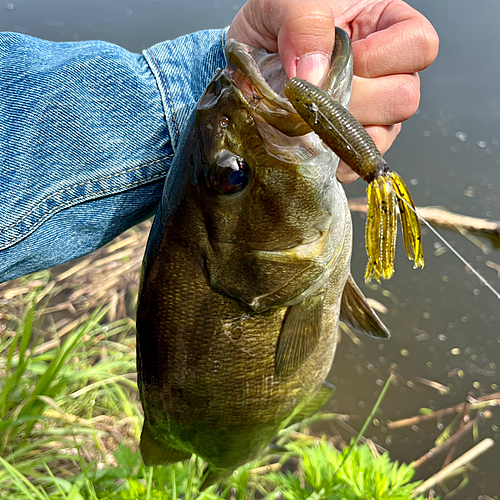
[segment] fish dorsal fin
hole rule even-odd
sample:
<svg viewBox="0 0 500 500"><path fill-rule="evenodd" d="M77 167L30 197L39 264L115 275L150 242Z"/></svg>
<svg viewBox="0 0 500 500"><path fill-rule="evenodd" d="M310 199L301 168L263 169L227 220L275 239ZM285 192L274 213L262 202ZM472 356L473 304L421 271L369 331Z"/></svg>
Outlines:
<svg viewBox="0 0 500 500"><path fill-rule="evenodd" d="M297 370L317 346L321 333L324 293L308 297L298 304L289 307L286 312L277 346L275 369L277 375L281 377L286 377L291 375L297 371Z"/></svg>
<svg viewBox="0 0 500 500"><path fill-rule="evenodd" d="M379 318L367 301L365 297L350 274L344 288L341 302L340 319L349 326L363 333L365 333L374 337L387 339L391 336L387 328Z"/></svg>
<svg viewBox="0 0 500 500"><path fill-rule="evenodd" d="M191 457L191 453L176 449L154 438L145 422L141 435L140 448L143 459L146 466L159 465L164 465L188 459Z"/></svg>

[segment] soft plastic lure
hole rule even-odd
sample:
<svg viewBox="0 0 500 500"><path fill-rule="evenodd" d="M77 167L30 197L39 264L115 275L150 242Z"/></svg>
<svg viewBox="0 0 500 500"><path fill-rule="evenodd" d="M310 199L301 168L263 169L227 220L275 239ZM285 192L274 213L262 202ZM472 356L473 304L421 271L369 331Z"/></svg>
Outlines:
<svg viewBox="0 0 500 500"><path fill-rule="evenodd" d="M359 122L336 100L324 91L304 80L292 78L285 87L285 95L302 118L343 161L367 183L368 210L366 228L366 247L368 262L365 274L365 282L375 278L379 281L381 277L387 279L392 277L394 270L395 243L397 231L395 206L397 200L399 209L406 253L409 259L414 261L414 268L424 266L420 227L414 204L406 185L398 174L390 170L372 139Z"/></svg>

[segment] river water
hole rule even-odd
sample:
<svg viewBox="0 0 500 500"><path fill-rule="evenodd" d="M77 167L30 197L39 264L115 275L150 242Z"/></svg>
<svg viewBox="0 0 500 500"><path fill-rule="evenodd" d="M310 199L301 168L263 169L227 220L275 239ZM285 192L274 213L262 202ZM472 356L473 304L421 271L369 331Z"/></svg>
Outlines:
<svg viewBox="0 0 500 500"><path fill-rule="evenodd" d="M390 371L397 372L397 384L390 388L380 413L365 434L390 451L391 458L406 461L415 460L431 448L450 418L392 431L387 422L419 414L421 408L437 409L463 402L467 394L477 397L500 390L500 301L475 278L465 271L465 266L428 231L424 230L423 239L426 263L424 270L414 270L404 255L401 239L398 246L395 277L382 285L362 286L365 294L388 308L381 316L392 333L392 339L383 343L361 336L358 342L343 334L329 379L338 389L329 409L356 416L349 424L360 429ZM417 206L442 206L457 213L500 220L500 33L498 26L500 3L495 0L414 0L409 3L426 15L436 27L441 39L440 53L435 64L421 74L422 98L419 112L405 124L397 142L386 156L390 166L407 180ZM98 39L106 40L137 52L157 42L200 29L227 26L243 3L235 0L200 1L128 0L5 0L0 5L0 30L16 31L55 41ZM453 498L468 499L500 496L500 409L494 409L479 426L478 439L492 437L497 445L475 461L467 485ZM491 266L500 263L500 248L485 238L472 238L447 230L440 230L443 236L499 290L500 276ZM364 218L353 213L354 235L353 275L361 284L366 258L364 251ZM444 457L440 456L428 461L419 472L418 477L427 477L439 470ZM360 180L346 189L350 197L364 196L364 184ZM469 435L458 446L455 457L475 444ZM445 389L440 391L424 383L423 379L439 382ZM448 482L450 488L456 486L459 480Z"/></svg>

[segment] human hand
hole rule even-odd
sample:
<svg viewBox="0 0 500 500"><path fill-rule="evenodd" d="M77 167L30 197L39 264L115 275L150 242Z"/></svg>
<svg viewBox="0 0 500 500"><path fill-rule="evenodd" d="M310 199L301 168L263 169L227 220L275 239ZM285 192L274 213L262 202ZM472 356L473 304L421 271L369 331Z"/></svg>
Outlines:
<svg viewBox="0 0 500 500"><path fill-rule="evenodd" d="M420 97L420 84L417 72L423 70L433 62L437 55L439 41L435 30L424 16L400 0L248 0L236 16L228 32L228 37L258 48L264 48L270 52L279 52L284 69L290 78L297 76L319 85L328 70L335 37L334 29L336 24L347 32L351 38L354 60L354 77L350 111L371 135L382 154L390 148L401 128L401 122L412 116L418 108ZM341 182L352 182L358 176L341 162L337 175Z"/></svg>

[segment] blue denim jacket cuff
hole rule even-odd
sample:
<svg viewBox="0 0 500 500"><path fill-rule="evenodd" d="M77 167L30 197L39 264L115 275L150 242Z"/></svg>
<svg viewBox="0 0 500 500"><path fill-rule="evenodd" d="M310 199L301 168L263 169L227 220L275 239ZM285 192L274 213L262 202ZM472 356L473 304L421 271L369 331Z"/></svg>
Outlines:
<svg viewBox="0 0 500 500"><path fill-rule="evenodd" d="M0 33L0 282L65 262L94 250L152 213L160 200L165 176L170 166L178 137L196 103L218 67L224 67L225 30L212 30L192 34L156 45L142 55L134 54L112 44L97 41L61 43L50 42L15 33Z"/></svg>
<svg viewBox="0 0 500 500"><path fill-rule="evenodd" d="M142 52L155 77L160 91L172 147L174 151L181 132L198 100L218 68L224 68L226 64L224 52L225 41L228 28L221 30L209 30L193 33L175 40L162 42Z"/></svg>

